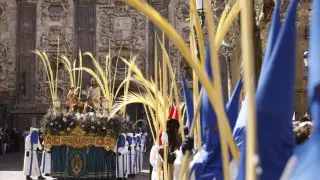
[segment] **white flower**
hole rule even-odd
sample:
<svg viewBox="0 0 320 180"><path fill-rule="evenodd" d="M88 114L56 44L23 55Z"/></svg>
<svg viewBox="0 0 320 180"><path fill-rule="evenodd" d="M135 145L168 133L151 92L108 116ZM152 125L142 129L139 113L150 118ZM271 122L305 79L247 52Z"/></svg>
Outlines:
<svg viewBox="0 0 320 180"><path fill-rule="evenodd" d="M100 121L98 121L97 124L100 125Z"/></svg>
<svg viewBox="0 0 320 180"><path fill-rule="evenodd" d="M52 113L52 115L55 119L57 115L57 113L55 111Z"/></svg>
<svg viewBox="0 0 320 180"><path fill-rule="evenodd" d="M102 129L105 130L106 128L104 125Z"/></svg>
<svg viewBox="0 0 320 180"><path fill-rule="evenodd" d="M93 126L91 126L91 129L95 129L95 127Z"/></svg>
<svg viewBox="0 0 320 180"><path fill-rule="evenodd" d="M73 125L74 123L75 122L71 122L70 125Z"/></svg>
<svg viewBox="0 0 320 180"><path fill-rule="evenodd" d="M51 121L50 125L53 126L53 123Z"/></svg>
<svg viewBox="0 0 320 180"><path fill-rule="evenodd" d="M93 122L96 120L92 117L91 120Z"/></svg>
<svg viewBox="0 0 320 180"><path fill-rule="evenodd" d="M68 131L72 130L68 127L67 130Z"/></svg>
<svg viewBox="0 0 320 180"><path fill-rule="evenodd" d="M81 116L80 117L80 113L76 113L75 116L76 119L80 120Z"/></svg>
<svg viewBox="0 0 320 180"><path fill-rule="evenodd" d="M67 116L68 114L69 113L65 110L62 111L63 116Z"/></svg>
<svg viewBox="0 0 320 180"><path fill-rule="evenodd" d="M102 117L108 117L108 112L104 110L103 111Z"/></svg>
<svg viewBox="0 0 320 180"><path fill-rule="evenodd" d="M67 122L67 118L65 117L63 117L63 121L66 122Z"/></svg>
<svg viewBox="0 0 320 180"><path fill-rule="evenodd" d="M99 112L100 113L96 113L96 115L98 118L102 118L102 114Z"/></svg>
<svg viewBox="0 0 320 180"><path fill-rule="evenodd" d="M89 117L93 117L94 115L93 111L92 113L91 111L89 114Z"/></svg>

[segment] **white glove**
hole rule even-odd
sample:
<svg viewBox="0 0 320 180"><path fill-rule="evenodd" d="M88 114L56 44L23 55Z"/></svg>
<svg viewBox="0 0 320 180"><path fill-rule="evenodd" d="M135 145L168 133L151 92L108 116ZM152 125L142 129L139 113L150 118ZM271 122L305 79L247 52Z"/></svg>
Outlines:
<svg viewBox="0 0 320 180"><path fill-rule="evenodd" d="M166 132L163 132L161 138L162 143L164 146L168 146L168 136Z"/></svg>

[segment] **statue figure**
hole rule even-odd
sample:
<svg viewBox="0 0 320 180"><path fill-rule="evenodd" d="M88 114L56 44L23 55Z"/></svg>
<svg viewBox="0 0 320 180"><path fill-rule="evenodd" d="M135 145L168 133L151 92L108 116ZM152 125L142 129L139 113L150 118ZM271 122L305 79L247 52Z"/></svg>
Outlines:
<svg viewBox="0 0 320 180"><path fill-rule="evenodd" d="M96 109L100 108L100 100L101 94L100 89L97 84L96 80L93 77L91 80L91 85L87 92L87 101L88 105L92 107L96 110Z"/></svg>
<svg viewBox="0 0 320 180"><path fill-rule="evenodd" d="M67 95L67 103L66 101L67 108L68 110L73 109L75 103L76 104L77 102L77 96L78 92L77 92L79 88L75 89L74 87L71 87Z"/></svg>

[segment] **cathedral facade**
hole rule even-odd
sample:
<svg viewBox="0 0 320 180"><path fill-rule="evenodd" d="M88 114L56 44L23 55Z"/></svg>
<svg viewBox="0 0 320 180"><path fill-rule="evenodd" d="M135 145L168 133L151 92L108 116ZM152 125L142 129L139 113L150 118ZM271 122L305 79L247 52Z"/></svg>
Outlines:
<svg viewBox="0 0 320 180"><path fill-rule="evenodd" d="M137 56L136 62L146 76L154 76L154 53L155 31L160 37L162 33L144 16L119 0L0 0L0 112L1 116L0 125L9 128L15 127L21 130L27 127L36 126L48 108L51 96L47 76L41 61L35 56L34 50L45 50L52 61L57 55L57 50L71 59L78 58L79 49L82 53L91 52L103 64L106 55L110 52L112 59L116 59L120 50L123 57ZM146 0L162 15L166 17L182 37L188 42L190 29L189 24L186 20L189 15L189 8L186 0ZM299 47L297 54L297 82L295 110L301 114L307 110L306 81L302 79L303 67L302 55L307 46L307 41L302 38L302 29L298 28ZM234 61L229 64L221 57L221 69L223 89L225 98L228 98L228 88L233 89L240 75L241 61ZM192 71L174 46L166 39L166 47L173 65L176 70L177 81L180 88L180 76L185 76L191 88L192 84ZM61 102L65 102L66 97L69 86L67 71L59 66L56 70L59 74L59 86L58 91ZM123 79L125 74L125 65L120 62L117 67L119 80ZM82 65L93 69L92 61L84 57ZM83 84L89 84L90 77L87 73L83 78ZM141 107L137 105L133 116L140 116ZM183 96L181 87L179 96ZM116 68L115 62L112 69ZM161 50L158 54L161 58Z"/></svg>

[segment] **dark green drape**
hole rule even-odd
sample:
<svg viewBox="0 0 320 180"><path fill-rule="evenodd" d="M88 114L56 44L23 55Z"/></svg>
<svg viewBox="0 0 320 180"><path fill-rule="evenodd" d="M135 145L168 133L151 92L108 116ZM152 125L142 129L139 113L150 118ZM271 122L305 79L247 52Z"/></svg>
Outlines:
<svg viewBox="0 0 320 180"><path fill-rule="evenodd" d="M69 179L103 179L112 178L115 173L115 158L112 151L106 151L104 148L92 147L80 149L76 149L71 147L63 146L56 146L52 148L52 176L56 178ZM78 162L79 168L75 173L75 162ZM80 161L76 161L75 159L80 159Z"/></svg>

